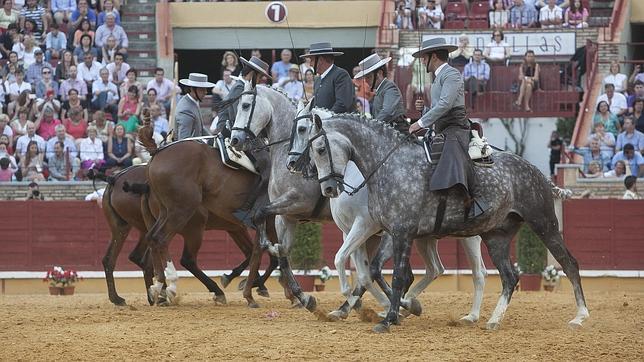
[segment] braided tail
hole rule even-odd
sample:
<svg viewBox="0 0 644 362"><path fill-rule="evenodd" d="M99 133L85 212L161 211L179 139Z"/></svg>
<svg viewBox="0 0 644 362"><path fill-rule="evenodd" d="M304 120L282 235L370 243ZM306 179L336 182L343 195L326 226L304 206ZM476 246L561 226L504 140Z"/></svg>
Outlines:
<svg viewBox="0 0 644 362"><path fill-rule="evenodd" d="M148 108L144 108L142 112L142 117L143 125L138 131L138 142L145 147L148 153L152 156L158 151L157 145L153 137L154 128L150 121L150 112Z"/></svg>

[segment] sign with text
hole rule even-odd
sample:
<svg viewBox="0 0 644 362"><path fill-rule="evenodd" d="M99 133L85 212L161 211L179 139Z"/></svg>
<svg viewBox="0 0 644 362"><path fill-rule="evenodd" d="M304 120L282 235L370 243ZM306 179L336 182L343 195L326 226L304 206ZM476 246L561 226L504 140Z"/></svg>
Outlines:
<svg viewBox="0 0 644 362"><path fill-rule="evenodd" d="M575 31L557 32L524 31L522 32L504 32L504 41L509 45L511 56L523 56L527 50L533 50L537 56L545 56L574 55L576 47L576 35ZM486 46L492 42L491 33L466 33L470 46L483 50ZM429 35L424 35L423 40L438 38L444 38L448 44L458 45L459 34L455 34Z"/></svg>
<svg viewBox="0 0 644 362"><path fill-rule="evenodd" d="M268 20L274 23L281 23L286 19L287 15L287 9L284 3L277 1L268 4L265 10L265 14Z"/></svg>

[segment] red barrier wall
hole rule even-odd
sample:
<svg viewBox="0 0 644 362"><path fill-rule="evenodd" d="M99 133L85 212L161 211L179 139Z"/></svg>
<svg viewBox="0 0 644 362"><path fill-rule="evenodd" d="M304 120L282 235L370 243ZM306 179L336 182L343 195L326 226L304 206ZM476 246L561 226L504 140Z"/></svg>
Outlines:
<svg viewBox="0 0 644 362"><path fill-rule="evenodd" d="M35 201L1 201L0 206L0 271L42 271L54 265L62 265L80 270L102 270L101 260L106 250L110 234L102 212L94 202L68 201L39 202ZM578 260L582 269L595 269L644 270L644 202L613 200L571 200L564 204L564 232L566 243ZM229 270L243 261L243 255L225 232L207 231L198 260L201 267L206 270ZM439 244L439 252L445 268L468 268L467 260L461 246L453 240L441 240ZM334 256L342 242L342 234L332 223L323 226L323 257L327 264L333 268ZM127 260L127 256L134 246L139 233L132 231L117 263L117 270L137 270L136 266ZM171 254L178 263L183 244L178 236L171 245ZM423 269L423 262L414 250L412 256L412 268ZM485 263L488 268L494 268L487 254L486 247L482 246ZM386 268L391 268L391 263L387 263Z"/></svg>

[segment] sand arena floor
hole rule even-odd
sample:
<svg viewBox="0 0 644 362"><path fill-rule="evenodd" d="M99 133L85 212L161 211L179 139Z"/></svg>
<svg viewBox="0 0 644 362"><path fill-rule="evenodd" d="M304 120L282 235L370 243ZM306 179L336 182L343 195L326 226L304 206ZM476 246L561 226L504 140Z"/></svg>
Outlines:
<svg viewBox="0 0 644 362"><path fill-rule="evenodd" d="M399 326L392 327L392 334L378 335L371 332L373 322L363 322L355 312L344 322L323 322L303 309L290 309L280 292L272 290L272 299L259 299L261 309L248 309L238 292L227 292L228 306L214 305L207 293L181 294L180 305L171 307L148 307L142 294L124 294L130 306L116 307L109 303L106 294L79 294L69 297L0 295L0 361L66 360L258 360L262 359L347 360L590 360L614 361L641 360L644 356L644 293L591 293L587 296L591 317L580 331L568 330L567 322L575 313L572 294L567 292L539 293L516 292L500 331L491 332L483 329L496 301L496 294L485 294L481 323L475 326L460 326L454 322L469 309L470 294L461 292L426 292L420 298L424 308L422 317L409 317ZM316 293L320 309L329 310L339 305L341 298L337 292ZM376 307L372 299L367 298L364 307Z"/></svg>

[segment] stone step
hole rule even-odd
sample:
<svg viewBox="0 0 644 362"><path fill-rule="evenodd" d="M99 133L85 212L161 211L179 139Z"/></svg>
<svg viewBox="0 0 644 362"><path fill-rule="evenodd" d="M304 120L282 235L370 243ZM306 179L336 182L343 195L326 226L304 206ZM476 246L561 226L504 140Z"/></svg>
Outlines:
<svg viewBox="0 0 644 362"><path fill-rule="evenodd" d="M129 41L154 42L156 42L156 32L154 31L127 31Z"/></svg>
<svg viewBox="0 0 644 362"><path fill-rule="evenodd" d="M132 51L142 51L155 52L157 48L156 42L154 41L146 40L142 40L134 38L134 39L130 38L129 45L129 50Z"/></svg>
<svg viewBox="0 0 644 362"><path fill-rule="evenodd" d="M132 67L138 70L148 69L152 69L156 68L157 64L157 62L156 57L152 58L141 58L131 57L133 58L128 57L128 64Z"/></svg>
<svg viewBox="0 0 644 362"><path fill-rule="evenodd" d="M126 33L130 34L130 32L149 32L151 33L156 32L156 24L154 19L146 21L126 22L122 22L122 25Z"/></svg>

